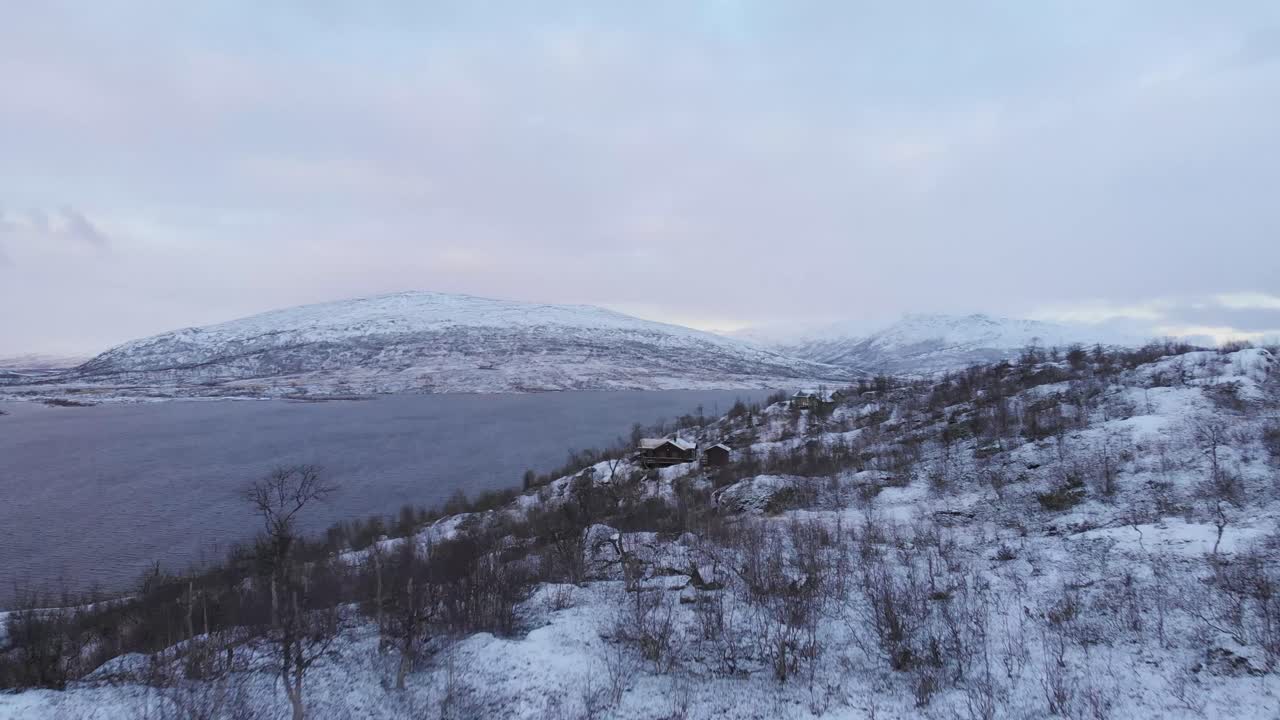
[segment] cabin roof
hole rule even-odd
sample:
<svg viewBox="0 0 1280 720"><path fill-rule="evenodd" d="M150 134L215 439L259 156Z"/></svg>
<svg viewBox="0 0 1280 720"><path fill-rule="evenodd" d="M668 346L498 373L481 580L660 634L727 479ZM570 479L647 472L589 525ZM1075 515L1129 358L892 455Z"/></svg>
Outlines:
<svg viewBox="0 0 1280 720"><path fill-rule="evenodd" d="M639 447L643 450L652 450L667 444L671 444L681 450L686 451L693 450L696 446L692 443L681 439L657 438L644 438L639 441Z"/></svg>
<svg viewBox="0 0 1280 720"><path fill-rule="evenodd" d="M723 443L718 443L706 449L708 450L717 449L721 449L727 452L731 451L729 447Z"/></svg>

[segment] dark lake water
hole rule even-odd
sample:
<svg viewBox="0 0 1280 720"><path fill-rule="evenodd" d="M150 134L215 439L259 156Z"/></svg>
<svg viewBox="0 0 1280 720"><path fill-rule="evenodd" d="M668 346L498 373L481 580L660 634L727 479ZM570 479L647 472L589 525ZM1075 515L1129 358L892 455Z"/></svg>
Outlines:
<svg viewBox="0 0 1280 720"><path fill-rule="evenodd" d="M393 513L404 503L434 505L461 488L473 497L478 491L517 486L526 467L546 471L563 464L569 449L607 445L637 422L648 424L704 408L707 414L726 411L736 399L763 400L763 391L668 391L664 392L572 392L519 395L422 395L314 403L279 401L199 401L64 408L0 402L0 482L0 607L17 584L76 590L126 588L156 561L176 570L202 558L220 557L228 545L251 537L257 524L235 491L279 464L318 463L342 489L328 504L315 507L305 525L317 531L341 519Z"/></svg>

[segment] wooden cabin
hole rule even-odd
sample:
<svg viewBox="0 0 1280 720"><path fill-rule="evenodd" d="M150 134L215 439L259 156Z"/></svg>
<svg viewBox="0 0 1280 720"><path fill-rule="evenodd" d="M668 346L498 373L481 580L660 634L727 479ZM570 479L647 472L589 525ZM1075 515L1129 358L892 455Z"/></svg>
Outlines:
<svg viewBox="0 0 1280 720"><path fill-rule="evenodd" d="M703 463L710 466L723 466L729 464L731 449L722 443L719 443L706 448L703 453Z"/></svg>
<svg viewBox="0 0 1280 720"><path fill-rule="evenodd" d="M680 439L660 438L647 438L640 440L637 458L645 468L662 467L691 462L696 459L697 445Z"/></svg>
<svg viewBox="0 0 1280 720"><path fill-rule="evenodd" d="M790 399L791 407L798 409L810 409L818 403L819 399L816 394L800 391L794 394Z"/></svg>

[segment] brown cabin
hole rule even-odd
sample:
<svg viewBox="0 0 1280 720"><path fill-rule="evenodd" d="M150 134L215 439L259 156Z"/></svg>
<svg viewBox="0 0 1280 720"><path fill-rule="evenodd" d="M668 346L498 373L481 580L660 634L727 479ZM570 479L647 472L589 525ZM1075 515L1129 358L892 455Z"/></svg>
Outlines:
<svg viewBox="0 0 1280 720"><path fill-rule="evenodd" d="M641 464L646 468L663 467L695 461L697 445L680 439L656 438L647 438L640 440L638 458Z"/></svg>
<svg viewBox="0 0 1280 720"><path fill-rule="evenodd" d="M706 465L715 466L723 466L729 464L730 454L730 448L722 443L708 447L703 453L703 461Z"/></svg>
<svg viewBox="0 0 1280 720"><path fill-rule="evenodd" d="M802 392L796 392L791 398L790 403L792 408L801 409L810 409L814 407L818 404L819 400L818 396L812 393Z"/></svg>

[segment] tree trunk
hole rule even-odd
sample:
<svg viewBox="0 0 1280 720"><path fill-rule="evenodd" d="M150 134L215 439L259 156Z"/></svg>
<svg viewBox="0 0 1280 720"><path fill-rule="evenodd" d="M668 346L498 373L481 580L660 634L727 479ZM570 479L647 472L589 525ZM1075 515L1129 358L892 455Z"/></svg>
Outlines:
<svg viewBox="0 0 1280 720"><path fill-rule="evenodd" d="M396 690L405 690L405 681L407 673L412 662L412 656L414 648L414 641L417 630L416 615L416 610L414 606L413 579L411 576L407 582L406 603L407 612L406 616L404 642L402 648L400 662L397 675Z"/></svg>
<svg viewBox="0 0 1280 720"><path fill-rule="evenodd" d="M303 688L304 668L303 650L298 632L299 629L297 623L300 616L296 591L291 593L290 618L284 639L284 679L288 697L291 703L293 720L304 720Z"/></svg>
<svg viewBox="0 0 1280 720"><path fill-rule="evenodd" d="M273 572L270 583L271 607L271 623L272 627L279 627L278 598L277 590L276 573Z"/></svg>
<svg viewBox="0 0 1280 720"><path fill-rule="evenodd" d="M382 567L381 559L375 543L374 558L376 586L376 595L375 599L376 611L376 621L379 633L379 642L378 647L379 653L385 652L386 648L386 628L384 620L383 582Z"/></svg>
<svg viewBox="0 0 1280 720"><path fill-rule="evenodd" d="M189 580L188 585L187 603L186 624L189 641L194 638L193 618L194 606L194 596L193 581Z"/></svg>
<svg viewBox="0 0 1280 720"><path fill-rule="evenodd" d="M287 693L292 709L292 720L305 720L305 714L300 687L295 689L286 679Z"/></svg>

